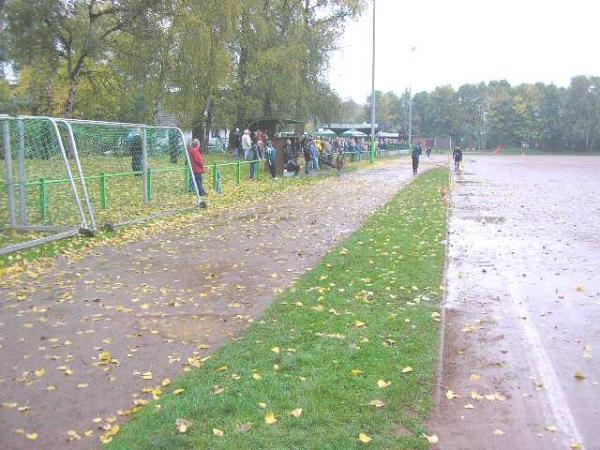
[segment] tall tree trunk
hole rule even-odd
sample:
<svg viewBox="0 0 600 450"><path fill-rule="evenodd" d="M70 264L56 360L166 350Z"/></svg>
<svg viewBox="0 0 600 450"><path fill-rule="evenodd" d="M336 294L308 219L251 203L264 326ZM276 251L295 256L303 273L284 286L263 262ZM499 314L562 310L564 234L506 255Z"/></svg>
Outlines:
<svg viewBox="0 0 600 450"><path fill-rule="evenodd" d="M79 79L83 66L83 62L84 56L81 56L73 72L69 76L69 89L64 115L67 118L72 118L75 106L76 97Z"/></svg>

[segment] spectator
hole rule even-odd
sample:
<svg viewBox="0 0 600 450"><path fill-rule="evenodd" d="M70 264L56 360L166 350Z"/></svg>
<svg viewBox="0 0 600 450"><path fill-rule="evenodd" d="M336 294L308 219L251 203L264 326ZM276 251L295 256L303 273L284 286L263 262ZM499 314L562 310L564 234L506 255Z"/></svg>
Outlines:
<svg viewBox="0 0 600 450"><path fill-rule="evenodd" d="M251 155L250 162L251 160L250 167L250 179L256 180L257 176L257 173L259 161L262 159L263 147L263 141L258 141L252 145L250 152L250 157Z"/></svg>
<svg viewBox="0 0 600 450"><path fill-rule="evenodd" d="M236 128L234 132L230 134L230 147L232 152L232 156L235 158L240 159L242 158L241 147L241 139L242 137L239 128Z"/></svg>
<svg viewBox="0 0 600 450"><path fill-rule="evenodd" d="M312 168L312 159L310 149L310 145L308 141L307 140L303 140L302 146L303 154L305 162L305 174L309 174L311 172Z"/></svg>
<svg viewBox="0 0 600 450"><path fill-rule="evenodd" d="M335 162L337 174L338 178L339 177L343 174L343 172L345 164L345 158L344 154L342 150L339 150L337 154L336 160Z"/></svg>
<svg viewBox="0 0 600 450"><path fill-rule="evenodd" d="M133 172L143 172L143 147L142 140L140 136L138 129L131 131L127 136L125 140L128 148L131 155L132 159L131 167Z"/></svg>
<svg viewBox="0 0 600 450"><path fill-rule="evenodd" d="M202 153L199 140L194 138L192 145L188 151L191 163L193 175L193 180L190 180L190 184L189 189L192 193L196 190L194 184L196 185L198 190L198 194L203 197L206 196L206 193L203 186L203 179L202 175L205 171L203 154ZM205 206L204 201L200 204Z"/></svg>
<svg viewBox="0 0 600 450"><path fill-rule="evenodd" d="M314 139L310 139L310 143L309 146L311 159L312 167L314 170L318 172L320 170L319 165L319 152L315 143Z"/></svg>
<svg viewBox="0 0 600 450"><path fill-rule="evenodd" d="M277 150L272 146L272 141L268 141L264 153L265 159L269 168L272 178L276 178L276 164Z"/></svg>
<svg viewBox="0 0 600 450"><path fill-rule="evenodd" d="M299 176L300 166L294 158L290 158L286 163L285 170L288 172L293 172L295 176Z"/></svg>
<svg viewBox="0 0 600 450"><path fill-rule="evenodd" d="M248 161L252 159L250 153L252 145L252 141L250 135L250 130L246 129L243 134L241 139L241 143L243 154L244 159Z"/></svg>

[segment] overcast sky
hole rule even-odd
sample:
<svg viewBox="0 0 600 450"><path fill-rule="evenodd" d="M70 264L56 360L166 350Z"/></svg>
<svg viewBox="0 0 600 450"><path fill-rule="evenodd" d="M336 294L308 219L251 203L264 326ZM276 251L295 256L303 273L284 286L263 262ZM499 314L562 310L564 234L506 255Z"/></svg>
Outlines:
<svg viewBox="0 0 600 450"><path fill-rule="evenodd" d="M540 81L566 87L573 75L600 75L600 0L376 0L377 33L376 42L376 89L400 93L412 83L413 93L422 90L432 90L438 85L451 84L456 88L465 83L503 79L513 84ZM372 4L369 0L369 11L356 22L349 23L341 41L341 49L332 57L329 77L332 86L342 97L364 102L371 89Z"/></svg>

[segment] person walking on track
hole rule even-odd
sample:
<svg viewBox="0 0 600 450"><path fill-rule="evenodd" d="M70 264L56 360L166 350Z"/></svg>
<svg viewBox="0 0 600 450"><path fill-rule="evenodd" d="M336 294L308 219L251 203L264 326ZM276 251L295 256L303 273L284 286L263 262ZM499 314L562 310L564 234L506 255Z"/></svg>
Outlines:
<svg viewBox="0 0 600 450"><path fill-rule="evenodd" d="M412 164L413 174L417 174L419 163L419 159L422 152L421 145L417 142L413 148L411 156L412 158Z"/></svg>

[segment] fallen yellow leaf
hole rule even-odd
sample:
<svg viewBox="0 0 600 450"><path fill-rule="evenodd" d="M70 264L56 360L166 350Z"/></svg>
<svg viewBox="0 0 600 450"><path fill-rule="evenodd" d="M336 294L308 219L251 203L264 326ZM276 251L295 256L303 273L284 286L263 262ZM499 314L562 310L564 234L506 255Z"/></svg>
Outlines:
<svg viewBox="0 0 600 450"><path fill-rule="evenodd" d="M380 389L388 388L387 387L392 383L391 381L387 381L387 382L381 379L377 381L377 384Z"/></svg>
<svg viewBox="0 0 600 450"><path fill-rule="evenodd" d="M453 391L452 390L448 390L446 393L446 398L449 400L451 400L455 398L460 398L460 396Z"/></svg>
<svg viewBox="0 0 600 450"><path fill-rule="evenodd" d="M574 375L575 378L581 380L585 379L586 378L585 374L581 371L577 370Z"/></svg>
<svg viewBox="0 0 600 450"><path fill-rule="evenodd" d="M104 351L99 353L99 364L104 365L108 364L111 361L112 357L110 352L108 351Z"/></svg>
<svg viewBox="0 0 600 450"><path fill-rule="evenodd" d="M241 424L236 427L236 432L240 433L244 433L249 431L252 427L252 424L250 423L243 423L245 424Z"/></svg>
<svg viewBox="0 0 600 450"><path fill-rule="evenodd" d="M180 389L175 389L173 392L174 395L178 395L184 393L185 391L185 389L178 388Z"/></svg>
<svg viewBox="0 0 600 450"><path fill-rule="evenodd" d="M372 438L368 435L364 433L360 433L358 438L360 442L364 443L362 444L367 444L371 442L372 440Z"/></svg>
<svg viewBox="0 0 600 450"><path fill-rule="evenodd" d="M181 433L186 433L187 431L190 427L191 426L191 422L185 419L184 419L178 418L180 419L176 419L176 426L177 430Z"/></svg>
<svg viewBox="0 0 600 450"><path fill-rule="evenodd" d="M352 376L358 376L363 374L364 372L362 370L356 369L352 369L351 372Z"/></svg>
<svg viewBox="0 0 600 450"><path fill-rule="evenodd" d="M45 373L45 369L44 368L40 368L40 369L35 370L35 375L39 378L40 378L44 377Z"/></svg>
<svg viewBox="0 0 600 450"><path fill-rule="evenodd" d="M437 444L439 441L439 439L437 435L435 434L431 435L423 434L422 436L431 444Z"/></svg>
<svg viewBox="0 0 600 450"><path fill-rule="evenodd" d="M293 410L290 412L290 415L297 418L301 416L303 414L303 410L302 408L298 408Z"/></svg>
<svg viewBox="0 0 600 450"><path fill-rule="evenodd" d="M277 420L274 413L272 412L268 412L265 416L265 423L269 425L275 424L277 421Z"/></svg>
<svg viewBox="0 0 600 450"><path fill-rule="evenodd" d="M224 436L224 432L223 431L219 429L213 428L212 431L214 436L218 437L222 437Z"/></svg>
<svg viewBox="0 0 600 450"><path fill-rule="evenodd" d="M401 370L401 373L408 373L413 371L413 368L409 366L405 367Z"/></svg>
<svg viewBox="0 0 600 450"><path fill-rule="evenodd" d="M377 399L370 401L369 405L373 406L376 408L381 408L385 406L385 402L384 402L381 400Z"/></svg>

